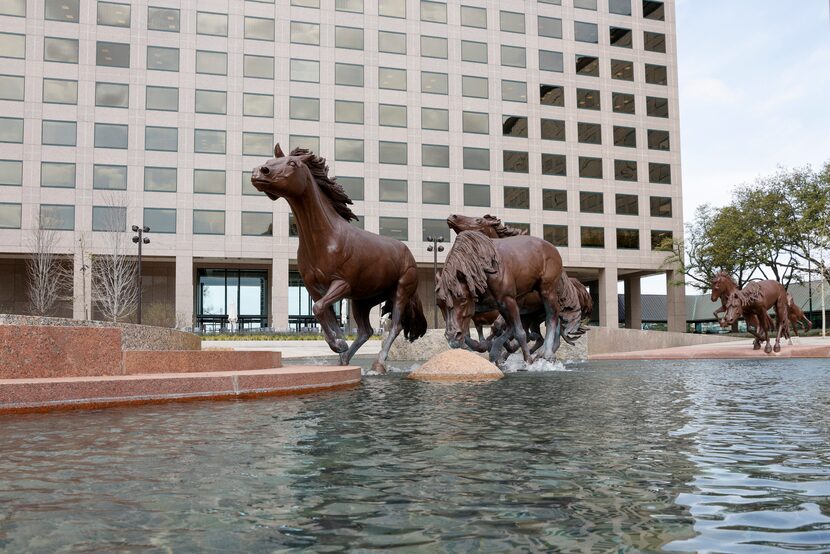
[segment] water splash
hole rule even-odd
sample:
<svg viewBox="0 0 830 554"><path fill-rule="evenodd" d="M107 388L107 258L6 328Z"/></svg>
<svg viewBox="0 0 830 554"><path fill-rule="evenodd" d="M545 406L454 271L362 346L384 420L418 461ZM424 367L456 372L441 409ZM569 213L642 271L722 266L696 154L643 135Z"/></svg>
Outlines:
<svg viewBox="0 0 830 554"><path fill-rule="evenodd" d="M541 372L569 371L561 361L557 360L553 362L540 358L529 365L525 363L522 355L518 352L510 355L501 365L500 368L504 373L513 373L518 371Z"/></svg>

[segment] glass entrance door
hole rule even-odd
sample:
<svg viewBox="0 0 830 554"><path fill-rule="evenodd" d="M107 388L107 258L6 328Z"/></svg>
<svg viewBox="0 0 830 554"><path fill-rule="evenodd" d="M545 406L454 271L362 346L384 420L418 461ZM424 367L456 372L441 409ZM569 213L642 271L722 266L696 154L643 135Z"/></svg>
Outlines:
<svg viewBox="0 0 830 554"><path fill-rule="evenodd" d="M268 327L267 284L267 271L222 268L214 269L198 269L197 310L197 325L206 331L232 330L237 331Z"/></svg>

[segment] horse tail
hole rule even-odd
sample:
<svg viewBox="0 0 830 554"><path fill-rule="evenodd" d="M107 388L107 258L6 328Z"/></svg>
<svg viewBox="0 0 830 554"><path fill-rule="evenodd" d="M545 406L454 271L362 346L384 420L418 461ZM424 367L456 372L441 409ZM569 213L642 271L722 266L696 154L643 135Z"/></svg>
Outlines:
<svg viewBox="0 0 830 554"><path fill-rule="evenodd" d="M423 311L422 303L417 293L414 293L410 298L401 316L401 322L405 338L412 342L425 335L428 327L427 321Z"/></svg>

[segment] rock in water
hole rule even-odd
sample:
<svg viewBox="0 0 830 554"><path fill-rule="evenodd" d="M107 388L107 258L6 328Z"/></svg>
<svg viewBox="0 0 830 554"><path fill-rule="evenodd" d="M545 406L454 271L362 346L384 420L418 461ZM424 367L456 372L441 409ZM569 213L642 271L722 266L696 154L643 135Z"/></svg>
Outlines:
<svg viewBox="0 0 830 554"><path fill-rule="evenodd" d="M421 380L450 381L493 380L502 378L504 374L496 366L480 356L467 350L455 349L434 355L420 367L410 373L409 378Z"/></svg>

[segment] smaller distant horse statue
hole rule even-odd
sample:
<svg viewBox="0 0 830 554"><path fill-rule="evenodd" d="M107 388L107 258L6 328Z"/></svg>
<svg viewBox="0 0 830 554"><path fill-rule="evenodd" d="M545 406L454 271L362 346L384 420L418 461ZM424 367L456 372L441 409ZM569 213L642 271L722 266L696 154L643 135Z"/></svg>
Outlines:
<svg viewBox="0 0 830 554"><path fill-rule="evenodd" d="M795 335L798 336L798 326L801 325L806 332L812 329L812 323L806 316L802 309L798 306L796 304L791 294L788 293L787 297L788 299L788 312L790 324Z"/></svg>
<svg viewBox="0 0 830 554"><path fill-rule="evenodd" d="M330 348L339 355L341 364L345 365L373 333L369 320L370 309L384 301L382 312L390 314L391 326L373 368L380 373L387 371L384 364L392 343L402 330L410 342L426 334L427 324L417 292L417 268L413 255L402 242L367 232L350 224L350 220L357 218L348 206L352 202L335 179L329 176L326 160L305 149L296 147L287 157L277 143L274 152L274 158L253 169L251 180L253 186L273 200L285 198L294 214L299 232L297 259L299 272L314 303L312 311L320 323ZM342 299L352 299L352 313L358 327L358 336L351 345L347 345L332 306Z"/></svg>
<svg viewBox="0 0 830 554"><path fill-rule="evenodd" d="M730 326L742 316L747 322L748 328L755 337L753 349L760 349L761 342L767 342L763 350L767 353L780 351L780 340L782 335L787 336L789 323L788 302L788 294L781 284L773 280L752 281L742 289L738 289L737 285L729 275L720 271L713 279L713 300L717 289L721 298L726 297L724 318L721 325ZM774 348L770 344L769 332L772 328L772 323L767 312L771 308L775 309L777 333ZM716 316L722 310L716 310Z"/></svg>

